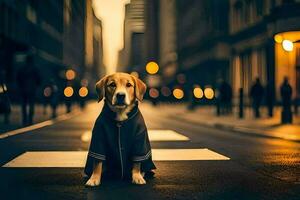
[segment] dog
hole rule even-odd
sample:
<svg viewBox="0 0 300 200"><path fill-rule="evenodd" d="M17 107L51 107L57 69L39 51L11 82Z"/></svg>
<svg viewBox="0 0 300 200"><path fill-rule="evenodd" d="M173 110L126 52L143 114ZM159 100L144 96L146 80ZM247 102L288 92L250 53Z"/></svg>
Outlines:
<svg viewBox="0 0 300 200"><path fill-rule="evenodd" d="M108 177L122 178L120 179L131 178L132 184L147 184L143 176L147 174L153 175L153 170L156 168L152 160L151 149L146 126L143 118L138 108L138 101L142 101L144 95L146 91L146 85L138 78L126 73L117 73L104 76L100 81L96 83L96 89L98 96L98 103L104 98L104 105L100 114L95 123L92 133L92 137L85 168L85 174L89 176L86 186L97 186L101 184L101 178L104 174Z"/></svg>

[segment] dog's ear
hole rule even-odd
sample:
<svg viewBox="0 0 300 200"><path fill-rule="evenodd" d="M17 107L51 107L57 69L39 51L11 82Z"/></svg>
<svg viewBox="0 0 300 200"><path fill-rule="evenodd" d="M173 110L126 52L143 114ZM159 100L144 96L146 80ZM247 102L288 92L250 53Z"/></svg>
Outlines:
<svg viewBox="0 0 300 200"><path fill-rule="evenodd" d="M140 101L142 101L147 88L145 83L141 80L138 78L134 76L132 76L133 79L135 83L135 92L136 98Z"/></svg>
<svg viewBox="0 0 300 200"><path fill-rule="evenodd" d="M98 97L98 102L99 102L104 98L105 94L105 86L107 79L108 75L107 75L102 78L101 79L101 80L97 82L95 86Z"/></svg>

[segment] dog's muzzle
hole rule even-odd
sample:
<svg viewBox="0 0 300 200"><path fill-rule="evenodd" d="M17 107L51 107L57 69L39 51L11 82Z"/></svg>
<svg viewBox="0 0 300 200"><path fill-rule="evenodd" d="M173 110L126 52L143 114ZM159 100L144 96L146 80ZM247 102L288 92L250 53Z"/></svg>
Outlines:
<svg viewBox="0 0 300 200"><path fill-rule="evenodd" d="M126 95L123 93L117 93L116 96L116 105L126 105L125 100Z"/></svg>

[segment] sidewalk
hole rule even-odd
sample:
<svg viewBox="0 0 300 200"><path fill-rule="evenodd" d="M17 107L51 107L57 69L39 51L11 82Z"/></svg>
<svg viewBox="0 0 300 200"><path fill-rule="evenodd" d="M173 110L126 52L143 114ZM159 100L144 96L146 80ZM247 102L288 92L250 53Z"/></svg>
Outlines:
<svg viewBox="0 0 300 200"><path fill-rule="evenodd" d="M9 124L4 123L4 116L0 114L0 134L23 127L22 124L22 117L21 106L19 105L13 105L9 120ZM34 124L45 121L51 119L52 111L49 105L48 107L47 105L46 112L45 114L44 111L43 105L39 104L38 104L36 105L35 106L35 116L34 114L33 124ZM66 110L65 105L59 105L57 109L57 116L61 115L66 113ZM72 106L72 111L80 108L76 105Z"/></svg>
<svg viewBox="0 0 300 200"><path fill-rule="evenodd" d="M252 112L251 108L246 108L244 112L244 119L238 119L238 112L237 108L232 109L234 114L226 116L216 117L216 108L212 106L207 106L197 107L194 111L190 111L185 108L188 107L184 104L178 104L175 106L167 106L175 110L170 111L169 117L184 121L191 123L198 124L206 126L218 128L231 131L245 134L255 136L274 138L278 138L298 142L300 142L300 116L294 116L293 120L293 124L281 125L281 108L277 106L274 110L274 116L271 118L268 117L266 108L261 108L261 113L262 117L259 119L255 119ZM160 105L163 110L166 105Z"/></svg>

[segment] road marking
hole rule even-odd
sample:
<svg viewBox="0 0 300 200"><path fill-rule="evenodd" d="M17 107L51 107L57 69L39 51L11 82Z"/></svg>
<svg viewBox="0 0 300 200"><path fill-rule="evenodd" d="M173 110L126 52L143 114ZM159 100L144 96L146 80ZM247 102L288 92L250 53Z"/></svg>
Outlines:
<svg viewBox="0 0 300 200"><path fill-rule="evenodd" d="M0 134L0 139L3 139L12 136L27 132L42 128L48 126L53 125L54 123L68 119L75 115L79 113L79 111L74 111L74 112L58 116L56 119L49 120L42 122L29 126L14 130L6 132L2 134Z"/></svg>
<svg viewBox="0 0 300 200"><path fill-rule="evenodd" d="M149 130L148 132L150 142L151 141L189 141L189 138L172 130Z"/></svg>
<svg viewBox="0 0 300 200"><path fill-rule="evenodd" d="M149 130L148 132L149 140L152 141L189 141L189 138L179 133L172 130ZM84 142L90 142L91 138L91 131L85 131L81 136L81 140Z"/></svg>
<svg viewBox="0 0 300 200"><path fill-rule="evenodd" d="M22 154L11 161L1 167L24 168L38 168L49 167L60 168L64 167L73 168L81 168L85 166L87 154L87 151L30 151ZM152 149L152 156L154 161L182 161L217 160L230 160L230 158L220 154L208 149L204 148L205 149Z"/></svg>
<svg viewBox="0 0 300 200"><path fill-rule="evenodd" d="M230 158L213 151L206 148L202 148L204 149L153 149L152 155L153 159L153 160L160 161L184 161L203 160L230 160Z"/></svg>

